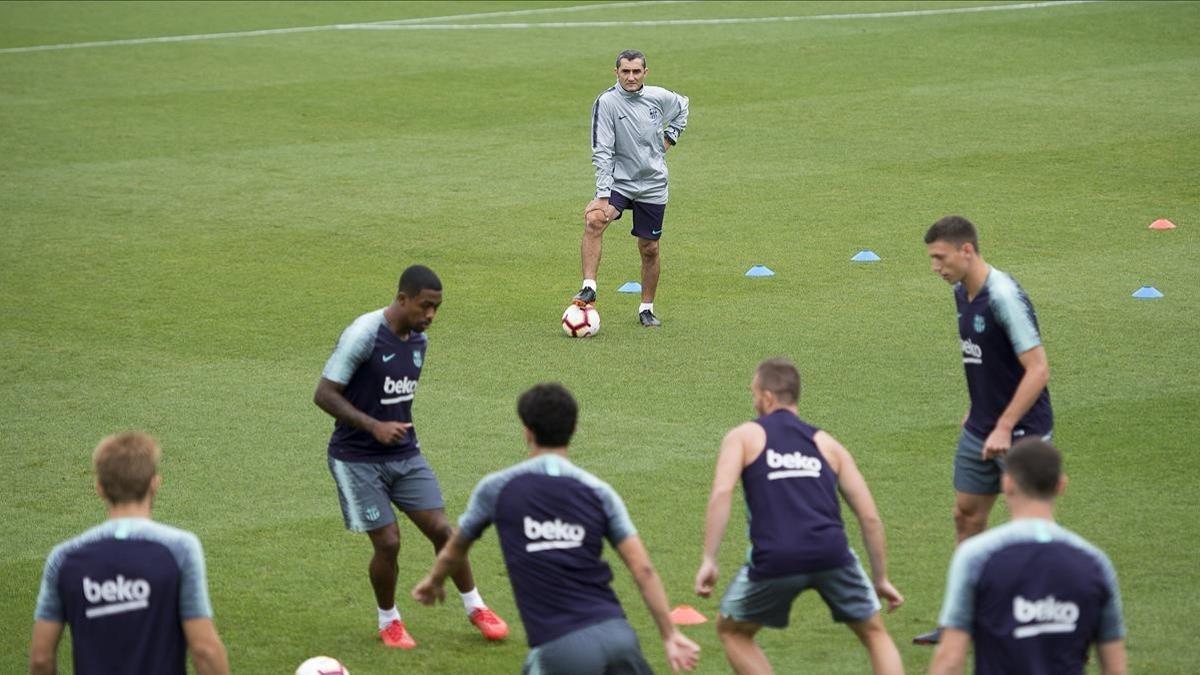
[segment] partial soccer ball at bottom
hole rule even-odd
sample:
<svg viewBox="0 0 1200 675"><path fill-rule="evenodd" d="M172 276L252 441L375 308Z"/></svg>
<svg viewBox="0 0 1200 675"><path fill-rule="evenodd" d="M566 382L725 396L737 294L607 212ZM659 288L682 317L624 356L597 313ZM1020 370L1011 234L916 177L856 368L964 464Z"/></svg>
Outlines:
<svg viewBox="0 0 1200 675"><path fill-rule="evenodd" d="M295 670L295 675L350 675L350 673L341 662L336 659L325 656L316 656L305 661Z"/></svg>
<svg viewBox="0 0 1200 675"><path fill-rule="evenodd" d="M562 318L562 327L565 333L572 337L588 337L596 334L600 327L600 316L595 307L590 305L582 307L571 303L564 312Z"/></svg>

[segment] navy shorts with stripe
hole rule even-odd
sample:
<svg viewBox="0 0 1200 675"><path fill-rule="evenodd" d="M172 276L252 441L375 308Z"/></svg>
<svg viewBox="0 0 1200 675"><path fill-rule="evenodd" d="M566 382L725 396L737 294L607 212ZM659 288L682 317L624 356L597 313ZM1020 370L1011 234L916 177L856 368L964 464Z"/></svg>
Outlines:
<svg viewBox="0 0 1200 675"><path fill-rule="evenodd" d="M657 204L635 201L616 191L611 191L609 198L609 204L617 210L616 220L621 218L624 210L632 206L633 212L633 223L629 234L643 239L658 240L661 236L665 214L667 204Z"/></svg>

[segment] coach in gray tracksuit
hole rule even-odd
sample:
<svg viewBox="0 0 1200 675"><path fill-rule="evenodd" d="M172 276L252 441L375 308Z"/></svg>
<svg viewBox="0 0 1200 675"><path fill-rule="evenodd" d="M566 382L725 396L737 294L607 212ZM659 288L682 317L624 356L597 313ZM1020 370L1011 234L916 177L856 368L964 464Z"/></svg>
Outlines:
<svg viewBox="0 0 1200 675"><path fill-rule="evenodd" d="M596 198L585 208L585 229L581 248L583 287L574 300L581 305L595 303L597 272L601 255L602 236L609 223L620 218L627 208L634 210L631 234L637 237L642 263L642 303L639 308L639 319L644 327L659 326L652 307L660 271L658 241L661 235L668 194L668 173L664 158L667 150L675 144L687 125L688 98L663 88L642 84L647 72L645 57L640 51L626 50L618 56L616 63L617 84L601 94L594 103L591 122L592 160L596 168Z"/></svg>

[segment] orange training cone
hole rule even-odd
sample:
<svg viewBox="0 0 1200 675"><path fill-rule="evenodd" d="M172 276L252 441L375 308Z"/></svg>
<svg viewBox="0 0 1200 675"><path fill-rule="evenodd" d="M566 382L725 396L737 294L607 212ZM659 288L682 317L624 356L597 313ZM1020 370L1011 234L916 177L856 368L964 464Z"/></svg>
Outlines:
<svg viewBox="0 0 1200 675"><path fill-rule="evenodd" d="M670 611L670 617L673 623L679 625L692 625L704 623L708 620L705 616L689 605L681 605Z"/></svg>
<svg viewBox="0 0 1200 675"><path fill-rule="evenodd" d="M1149 225L1149 229L1158 230L1166 230L1175 229L1176 225L1168 219L1157 219Z"/></svg>

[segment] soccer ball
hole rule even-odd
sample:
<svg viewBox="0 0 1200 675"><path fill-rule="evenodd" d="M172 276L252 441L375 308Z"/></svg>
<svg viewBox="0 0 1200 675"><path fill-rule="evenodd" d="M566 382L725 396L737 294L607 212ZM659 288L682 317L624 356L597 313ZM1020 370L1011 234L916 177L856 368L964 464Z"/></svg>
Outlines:
<svg viewBox="0 0 1200 675"><path fill-rule="evenodd" d="M582 307L572 304L565 309L562 318L562 328L567 335L573 337L588 337L596 334L600 327L600 316L595 307L590 305Z"/></svg>
<svg viewBox="0 0 1200 675"><path fill-rule="evenodd" d="M305 661L295 670L295 675L350 675L349 672L341 662L336 659L325 656L316 656Z"/></svg>

